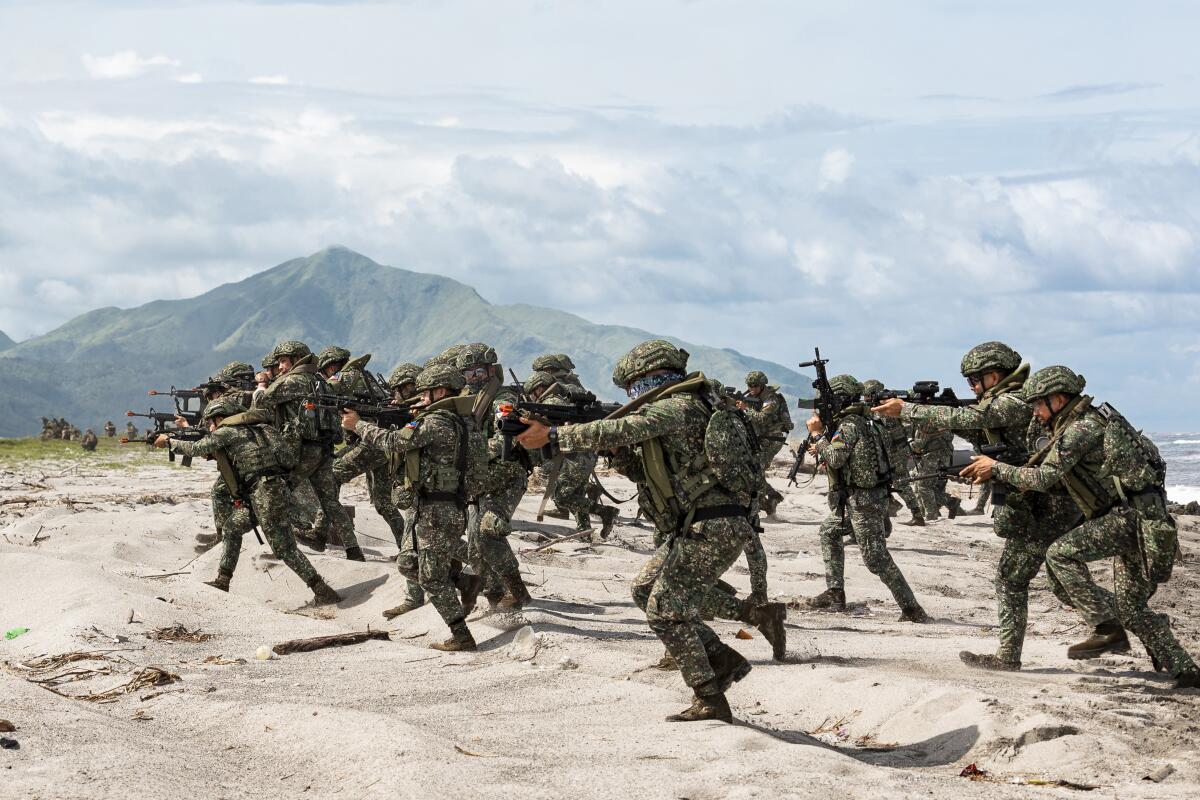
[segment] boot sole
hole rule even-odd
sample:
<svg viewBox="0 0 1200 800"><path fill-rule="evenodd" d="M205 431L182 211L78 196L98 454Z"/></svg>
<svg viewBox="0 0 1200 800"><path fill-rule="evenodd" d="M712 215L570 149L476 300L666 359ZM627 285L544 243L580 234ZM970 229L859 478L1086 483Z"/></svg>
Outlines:
<svg viewBox="0 0 1200 800"><path fill-rule="evenodd" d="M1120 645L1104 646L1083 651L1068 652L1068 658L1072 660L1084 660L1099 657L1106 654L1126 654L1130 652L1131 648L1129 643L1126 641Z"/></svg>

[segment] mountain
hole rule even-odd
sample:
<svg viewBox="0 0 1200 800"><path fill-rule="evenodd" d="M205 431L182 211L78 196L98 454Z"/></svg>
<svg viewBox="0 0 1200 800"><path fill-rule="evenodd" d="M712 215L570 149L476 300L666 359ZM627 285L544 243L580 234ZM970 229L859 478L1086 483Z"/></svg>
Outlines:
<svg viewBox="0 0 1200 800"><path fill-rule="evenodd" d="M0 351L6 350L12 347L16 343L2 331L0 331Z"/></svg>
<svg viewBox="0 0 1200 800"><path fill-rule="evenodd" d="M332 247L306 258L293 259L239 282L223 285L194 298L152 302L133 309L103 308L89 312L44 335L14 345L0 352L0 368L7 377L0 387L0 436L28 435L40 430L40 416L65 416L83 427L118 419L126 409L144 410L150 405L145 390L195 385L230 361L240 359L255 365L281 339L300 339L316 350L328 344L340 344L356 354L372 352L371 368L386 374L401 360L421 361L456 342L484 341L495 347L504 365L525 377L533 357L545 352L569 352L585 384L603 398L618 399L610 378L614 361L635 344L649 338L668 338L692 352L691 367L740 386L746 371L760 368L792 398L811 395L811 380L785 367L728 350L695 345L628 327L595 324L573 314L527 305L492 305L465 284L443 277L384 266L346 248ZM160 399L156 407L165 411L168 405Z"/></svg>

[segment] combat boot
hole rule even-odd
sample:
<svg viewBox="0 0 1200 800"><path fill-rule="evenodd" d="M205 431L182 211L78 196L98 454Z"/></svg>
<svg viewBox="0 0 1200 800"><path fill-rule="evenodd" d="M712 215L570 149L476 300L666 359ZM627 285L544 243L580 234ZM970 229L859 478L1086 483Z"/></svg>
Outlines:
<svg viewBox="0 0 1200 800"><path fill-rule="evenodd" d="M710 682L694 688L695 698L690 707L681 712L667 717L666 721L677 722L686 722L716 720L732 723L732 712L724 695L714 683Z"/></svg>
<svg viewBox="0 0 1200 800"><path fill-rule="evenodd" d="M906 526L921 527L926 526L926 521L922 513L913 512L910 520L906 522L900 523Z"/></svg>
<svg viewBox="0 0 1200 800"><path fill-rule="evenodd" d="M532 600L531 596L522 580L518 577L514 580L506 580L506 593L497 605L499 611L521 610L526 603Z"/></svg>
<svg viewBox="0 0 1200 800"><path fill-rule="evenodd" d="M214 580L205 582L205 584L224 592L228 592L230 587L230 583L232 576L231 574L223 571L219 571L217 576Z"/></svg>
<svg viewBox="0 0 1200 800"><path fill-rule="evenodd" d="M483 585L483 578L478 575L462 572L455 579L455 585L459 593L465 616L473 611L477 603L478 596Z"/></svg>
<svg viewBox="0 0 1200 800"><path fill-rule="evenodd" d="M365 556L360 546L356 545L353 545L345 549L345 558L350 561L365 562Z"/></svg>
<svg viewBox="0 0 1200 800"><path fill-rule="evenodd" d="M757 604L748 599L743 601L740 620L756 627L772 647L773 657L775 661L783 661L786 654L786 630L784 624L786 617L786 605L782 603L769 603Z"/></svg>
<svg viewBox="0 0 1200 800"><path fill-rule="evenodd" d="M902 608L902 612L898 620L901 622L928 623L933 621L919 604L914 605Z"/></svg>
<svg viewBox="0 0 1200 800"><path fill-rule="evenodd" d="M397 606L382 612L382 615L385 619L390 620L408 613L421 607L425 603L419 603L412 600L406 600L405 602Z"/></svg>
<svg viewBox="0 0 1200 800"><path fill-rule="evenodd" d="M314 580L309 583L309 588L314 592L314 604L319 606L324 605L335 605L342 601L342 597L325 582L323 578L318 575Z"/></svg>
<svg viewBox="0 0 1200 800"><path fill-rule="evenodd" d="M837 612L844 612L846 608L845 593L843 588L830 588L816 596L806 599L806 604L808 608L826 609Z"/></svg>
<svg viewBox="0 0 1200 800"><path fill-rule="evenodd" d="M903 507L903 505L893 497L889 499L888 508L888 516L895 516Z"/></svg>
<svg viewBox="0 0 1200 800"><path fill-rule="evenodd" d="M654 668L664 671L678 671L680 668L674 657L669 652L664 650L664 654L654 666Z"/></svg>
<svg viewBox="0 0 1200 800"><path fill-rule="evenodd" d="M436 642L430 645L431 649L447 652L462 652L467 651L472 652L477 651L477 645L465 622L460 622L450 626L452 636L443 642Z"/></svg>
<svg viewBox="0 0 1200 800"><path fill-rule="evenodd" d="M967 651L961 651L959 655L960 659L969 666L976 668L993 671L1019 671L1021 667L1021 661L1005 661L995 655L977 654Z"/></svg>
<svg viewBox="0 0 1200 800"><path fill-rule="evenodd" d="M1093 633L1088 639L1070 646L1067 651L1068 658L1075 660L1094 658L1107 653L1125 653L1130 651L1130 644L1126 633L1119 623L1109 621L1098 625Z"/></svg>
<svg viewBox="0 0 1200 800"><path fill-rule="evenodd" d="M1176 681L1174 685L1174 689L1179 689L1200 688L1200 672L1191 671L1189 672L1183 672L1176 676Z"/></svg>
<svg viewBox="0 0 1200 800"><path fill-rule="evenodd" d="M603 541L610 536L615 524L616 519L618 518L619 512L616 507L602 506L597 511L602 521L602 526L600 532L600 537Z"/></svg>
<svg viewBox="0 0 1200 800"><path fill-rule="evenodd" d="M718 641L714 646L716 651L709 654L709 661L715 675L715 681L720 692L724 693L736 682L740 681L750 673L752 666L737 650Z"/></svg>
<svg viewBox="0 0 1200 800"><path fill-rule="evenodd" d="M328 546L324 535L319 535L310 530L309 531L299 532L295 533L295 538L298 543L306 545L315 552L324 552Z"/></svg>
<svg viewBox="0 0 1200 800"><path fill-rule="evenodd" d="M947 504L947 515L949 519L955 519L962 509L962 501L957 497L951 496Z"/></svg>

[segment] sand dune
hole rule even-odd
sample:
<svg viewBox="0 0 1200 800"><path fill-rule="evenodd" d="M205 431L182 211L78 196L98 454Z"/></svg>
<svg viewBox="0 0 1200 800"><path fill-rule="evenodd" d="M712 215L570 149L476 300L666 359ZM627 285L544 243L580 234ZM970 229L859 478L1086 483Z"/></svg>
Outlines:
<svg viewBox="0 0 1200 800"><path fill-rule="evenodd" d="M678 675L653 669L662 649L629 598L628 582L650 550L650 530L633 525L629 506L611 542L593 547L572 543L520 558L536 602L519 615L481 617L470 622L482 649L476 654L441 654L426 647L446 631L429 606L387 624L379 612L399 602L402 586L389 560L396 550L360 485L348 486L369 561L348 563L335 550L309 557L346 599L338 608L313 610L301 582L249 537L229 596L201 584L215 574L216 551L193 558L193 536L212 525L206 500L212 465L183 469L137 455L126 465L68 470L33 461L0 471L0 504L0 517L0 632L24 626L30 631L0 644L0 718L12 721L20 749L0 751L0 797L84 798L385 797L689 797L1055 797L1093 788L1088 797L1194 797L1200 789L1200 692L1173 692L1136 643L1132 655L1077 662L1065 659L1065 647L1087 631L1038 578L1031 601L1031 630L1022 673L972 672L957 659L959 649L991 650L995 644L992 574L1000 545L985 517L967 517L922 528L895 527L892 551L935 623L903 625L888 594L848 548L848 614L790 611L788 664L774 663L762 637L736 642L737 623L716 622L716 629L751 659L755 670L729 693L738 724L673 725L662 721L690 700ZM804 489L788 489L778 518L765 526L772 595L785 600L821 591L824 579L816 535L824 501L822 478ZM1193 651L1200 651L1200 573L1190 558L1155 599ZM391 640L259 661L255 650L287 639L363 629L391 630ZM179 677L179 681L105 696L151 667ZM173 624L212 636L204 641L161 641L146 635ZM39 657L83 652L92 658L37 671L21 668ZM530 494L518 516L531 541L537 497ZM1197 551L1196 521L1184 521L1185 553ZM980 781L959 777L969 763L988 773ZM739 563L730 580L747 590L748 574ZM630 485L609 477L613 493L628 497Z"/></svg>

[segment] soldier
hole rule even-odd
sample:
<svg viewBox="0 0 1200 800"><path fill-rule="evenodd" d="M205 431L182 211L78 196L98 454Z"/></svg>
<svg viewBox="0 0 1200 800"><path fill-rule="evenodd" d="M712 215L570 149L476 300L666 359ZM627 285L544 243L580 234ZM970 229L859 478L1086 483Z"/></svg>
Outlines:
<svg viewBox="0 0 1200 800"><path fill-rule="evenodd" d="M227 592L239 558L243 535L257 521L275 555L298 575L313 592L318 605L335 604L342 599L325 581L296 546L286 522L286 507L289 495L284 477L287 472L285 466L294 455L295 448L273 427L242 414L244 407L236 398L224 397L207 404L203 416L211 433L197 442L172 442L166 434L159 435L153 443L156 448L170 447L180 455L213 457L232 492L248 504L238 508L224 530L224 547L217 577L207 584Z"/></svg>
<svg viewBox="0 0 1200 800"><path fill-rule="evenodd" d="M96 449L98 444L98 440L95 434L91 428L88 428L82 438L81 445L83 450L89 452L94 452Z"/></svg>
<svg viewBox="0 0 1200 800"><path fill-rule="evenodd" d="M570 401L577 402L592 402L596 397L583 386L577 374L573 372L575 364L567 354L558 353L556 354L545 354L536 358L532 363L532 371L537 372L544 372L552 376L559 385L561 394Z"/></svg>
<svg viewBox="0 0 1200 800"><path fill-rule="evenodd" d="M700 608L720 577L736 560L748 535L751 493L757 489L757 466L746 451L742 483L735 488L719 478L708 453L733 453L732 439L706 442L715 407L709 383L702 374L685 375L688 353L661 339L640 344L620 359L613 372L613 382L634 400L620 418L552 428L523 418L530 428L517 439L526 449L537 449L550 442L563 452L612 452L614 466L638 484L640 508L664 534L656 551L633 582L632 593L649 624L681 669L683 678L695 695L691 706L668 721L718 720L733 721L725 693L731 685L749 674L750 664L735 650L722 642L700 618Z"/></svg>
<svg viewBox="0 0 1200 800"><path fill-rule="evenodd" d="M337 489L332 472L334 442L340 438L340 431L333 412L325 409L304 409L304 401L313 395L319 380L317 363L305 343L291 340L278 344L271 354L277 376L256 402L256 407L273 413L276 427L291 441L298 443L298 457L289 477L289 484L295 488L306 483L310 485L331 528L343 543L347 560L366 561L355 536L351 519L337 500ZM311 540L300 539L320 553L327 544L325 527L319 527Z"/></svg>
<svg viewBox="0 0 1200 800"><path fill-rule="evenodd" d="M1036 492L1065 491L1084 518L1050 546L1046 553L1047 568L1086 617L1103 618L1114 607L1123 627L1135 633L1146 648L1156 670L1163 669L1176 678L1175 688L1200 688L1200 669L1172 633L1168 617L1150 610L1148 602L1160 582L1167 580L1176 557L1177 531L1165 504L1165 465L1155 447L1107 403L1095 408L1090 397L1082 394L1086 380L1064 366L1051 366L1035 372L1024 386L1024 396L1039 420L1051 429L1049 440L1022 466L1002 463L986 456L977 456L963 474L980 482L991 479L1020 490ZM1089 576L1088 562L1113 558L1114 594L1098 591ZM1119 639L1120 627L1097 628L1096 632L1080 646L1100 649Z"/></svg>
<svg viewBox="0 0 1200 800"><path fill-rule="evenodd" d="M455 362L465 381L464 395L471 395L488 404L489 408L482 421L487 438L490 457L488 487L478 499L478 532L472 544L479 558L472 560L488 583L484 591L490 602L502 609L521 609L531 598L520 574L519 565L507 539L512 529L512 517L527 487L529 468L517 461L506 461L501 458L502 440L495 428L496 415L501 404L516 404L520 400L511 388L502 384L503 369L499 363L494 349L481 342L462 346ZM496 582L503 587L504 596L498 596Z"/></svg>
<svg viewBox="0 0 1200 800"><path fill-rule="evenodd" d="M552 463L544 466L549 475L547 489L558 508L575 517L577 532L592 530L591 514L595 513L602 519L602 526L597 538L607 539L618 515L618 509L601 504L598 493L592 493L589 486L597 460L596 453L557 454L558 465ZM571 401L562 384L548 372L536 372L524 382L523 391L537 402L554 405L570 405ZM589 391L588 396L595 399Z"/></svg>
<svg viewBox="0 0 1200 800"><path fill-rule="evenodd" d="M107 438L114 438L116 435L116 426L111 420L107 420L104 426L104 430Z"/></svg>
<svg viewBox="0 0 1200 800"><path fill-rule="evenodd" d="M405 581L405 600L399 605L383 612L385 618L392 619L422 606L425 602L425 594L420 585L419 572L419 561L415 544L415 498L411 489L404 487L391 471L386 454L378 448L370 448L382 455L388 483L392 486L390 507L401 515L398 540L399 550L396 560L397 569ZM397 406L407 403L416 396L415 380L422 370L420 366L410 363L403 363L394 368L388 379L388 385L392 392L392 403ZM339 476L338 467L335 463L335 477ZM384 517L392 527L392 518ZM373 478L377 487L379 479ZM362 447L369 447L365 442Z"/></svg>
<svg viewBox="0 0 1200 800"><path fill-rule="evenodd" d="M919 475L935 474L949 466L953 458L953 433L946 431L934 431L926 429L921 422L913 420L905 422L914 461L914 474ZM961 507L961 501L946 491L948 481L944 478L916 481L916 493L923 511L924 520L928 522L938 521L941 517L940 509L946 506L949 519L954 519Z"/></svg>
<svg viewBox="0 0 1200 800"><path fill-rule="evenodd" d="M138 431L135 425L132 421L127 421L124 438L131 442L136 441L139 437Z"/></svg>
<svg viewBox="0 0 1200 800"><path fill-rule="evenodd" d="M754 404L739 401L739 407L744 410L754 426L758 437L764 480L765 495L760 501L761 510L770 517L784 497L766 481L765 477L772 465L776 456L786 443L788 433L794 428L786 400L780 392L778 386L769 386L767 376L762 371L754 370L746 375L747 394L758 401Z"/></svg>
<svg viewBox="0 0 1200 800"><path fill-rule="evenodd" d="M1020 394L1030 372L1018 353L1004 343L992 341L975 346L964 355L960 367L977 399L973 405L959 408L906 403L897 398L887 400L872 409L884 419L903 420L962 437L976 446L1003 444L1006 449L1001 460L1012 465L1024 464L1036 438L1044 432ZM998 564L995 582L999 623L999 645L994 655L963 652L959 656L971 666L995 670L1019 670L1027 624L1029 585L1041 568L1048 545L1074 525L1079 513L1069 498L1032 492L1012 492L994 509L994 530L1005 542ZM1092 625L1116 624L1115 614L1110 603L1101 617L1090 620ZM1062 601L1070 605L1070 598L1051 575L1050 587ZM1093 583L1091 608L1104 606L1104 596ZM1113 640L1112 650L1128 649L1128 642ZM1071 657L1092 657L1075 653Z"/></svg>
<svg viewBox="0 0 1200 800"><path fill-rule="evenodd" d="M853 532L867 568L888 587L901 610L900 621L926 623L930 619L916 599L909 585L887 549L886 540L889 466L883 442L884 436L880 427L865 416L869 409L859 401L863 386L852 376L843 374L830 379L829 383L839 409L834 418L835 430L827 431L816 412L807 422L808 431L817 439L810 449L826 463L829 483L828 499L830 512L819 531L826 570L827 590L808 601L811 607L845 611L843 538Z"/></svg>
<svg viewBox="0 0 1200 800"><path fill-rule="evenodd" d="M421 405L427 409L402 430L386 430L361 420L353 410L343 410L342 423L345 430L353 430L361 439L404 465L405 486L414 492L416 517L415 532L421 586L451 632L450 639L430 646L442 651L475 651L476 643L465 621L466 611L452 578L452 560L466 526L467 487L462 455L467 447L468 428L463 418L443 401L456 395L463 388L464 382L460 371L446 364L425 368L417 377L415 389L423 395Z"/></svg>
<svg viewBox="0 0 1200 800"><path fill-rule="evenodd" d="M243 411L249 410L252 404L252 392L245 388L253 379L254 370L247 362L235 361L226 365L211 378L205 392L205 402L209 403L223 397L237 403ZM234 498L222 475L218 475L210 489L210 497L215 531L211 534L199 533L196 537L196 551L203 552L222 541L222 531L235 509ZM187 420L180 417L174 420L179 427L188 427Z"/></svg>
<svg viewBox="0 0 1200 800"><path fill-rule="evenodd" d="M891 470L893 480L906 478L910 475L909 458L911 451L907 434L902 423L896 418L873 413L872 418L878 421L884 432L884 444ZM911 515L910 521L902 524L917 526L924 526L925 522L922 508L911 483L903 483L895 488ZM875 404L886 387L883 383L873 378L863 382L863 400L869 405Z"/></svg>

